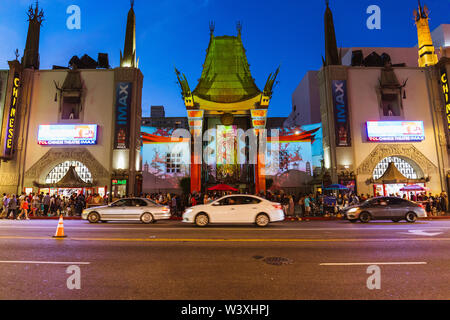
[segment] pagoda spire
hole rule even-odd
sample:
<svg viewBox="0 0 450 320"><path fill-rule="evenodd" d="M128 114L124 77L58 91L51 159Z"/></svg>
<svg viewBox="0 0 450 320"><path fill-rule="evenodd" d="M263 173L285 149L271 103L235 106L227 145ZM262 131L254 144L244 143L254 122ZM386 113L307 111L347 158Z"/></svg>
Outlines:
<svg viewBox="0 0 450 320"><path fill-rule="evenodd" d="M438 63L438 60L433 43L433 42L429 25L429 11L426 5L422 6L419 0L418 3L418 11L414 9L414 14L415 22L417 27L418 37L419 58L418 63L419 67L425 67L434 65Z"/></svg>
<svg viewBox="0 0 450 320"><path fill-rule="evenodd" d="M126 31L124 50L123 55L121 50L120 57L120 67L127 67L138 68L138 64L136 58L136 19L134 9L134 0L130 0L131 7L128 13Z"/></svg>
<svg viewBox="0 0 450 320"><path fill-rule="evenodd" d="M22 66L25 68L30 68L39 69L40 63L39 50L40 32L40 28L44 19L44 11L39 9L39 4L36 0L35 8L31 5L27 13L28 17L29 25L26 44L24 54L22 58Z"/></svg>
<svg viewBox="0 0 450 320"><path fill-rule="evenodd" d="M330 8L329 7L329 2L330 1L326 0L326 9L324 18L325 32L325 53L324 66L333 65L341 65L341 57L338 51L334 24L333 20L333 16Z"/></svg>

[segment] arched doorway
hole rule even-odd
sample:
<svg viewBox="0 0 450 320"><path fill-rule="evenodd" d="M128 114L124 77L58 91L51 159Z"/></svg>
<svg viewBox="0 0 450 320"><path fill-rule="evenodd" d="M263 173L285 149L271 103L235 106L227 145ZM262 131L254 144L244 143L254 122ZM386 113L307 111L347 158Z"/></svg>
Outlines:
<svg viewBox="0 0 450 320"><path fill-rule="evenodd" d="M76 161L66 161L59 164L52 169L47 176L45 183L50 184L55 184L61 180L67 173L71 166L75 167L75 169L78 175L84 182L89 183L93 183L92 175L89 169L82 162Z"/></svg>
<svg viewBox="0 0 450 320"><path fill-rule="evenodd" d="M380 161L375 168L373 172L373 179L376 180L383 176L391 162L395 165L402 175L409 179L419 179L423 178L423 173L419 166L410 159L402 157L396 156L390 156L392 157L387 157Z"/></svg>
<svg viewBox="0 0 450 320"><path fill-rule="evenodd" d="M378 163L373 171L373 176L372 178L374 190L374 195L381 196L395 196L409 198L409 193L401 190L408 185L415 185L424 188L426 187L422 171L419 166L410 159L398 156L390 156L383 159Z"/></svg>

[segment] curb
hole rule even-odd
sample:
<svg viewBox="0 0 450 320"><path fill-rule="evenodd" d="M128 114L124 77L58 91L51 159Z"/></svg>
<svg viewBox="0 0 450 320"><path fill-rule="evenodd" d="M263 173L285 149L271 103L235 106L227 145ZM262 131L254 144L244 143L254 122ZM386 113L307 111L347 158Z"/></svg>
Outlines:
<svg viewBox="0 0 450 320"><path fill-rule="evenodd" d="M345 218L331 217L304 217L300 218L287 218L283 221L288 222L293 222L314 221L333 221L346 220ZM428 221L437 220L450 220L450 216L435 216L437 217L418 218L418 220L430 220ZM30 220L59 220L59 217L30 217ZM66 220L82 220L82 218L80 217L63 217L65 221ZM182 221L182 217L172 217L168 220L173 221Z"/></svg>

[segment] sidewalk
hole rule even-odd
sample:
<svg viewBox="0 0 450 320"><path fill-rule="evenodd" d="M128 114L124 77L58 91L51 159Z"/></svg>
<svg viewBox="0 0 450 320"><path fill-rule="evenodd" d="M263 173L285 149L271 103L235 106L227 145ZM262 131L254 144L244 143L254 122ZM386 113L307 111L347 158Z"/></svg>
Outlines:
<svg viewBox="0 0 450 320"><path fill-rule="evenodd" d="M301 217L300 220L297 218L285 217L285 221L295 222L296 221L330 221L345 220L345 218L341 217ZM436 216L424 218L418 218L418 220L450 220L450 215L446 216Z"/></svg>
<svg viewBox="0 0 450 320"><path fill-rule="evenodd" d="M285 221L289 222L310 221L332 221L345 220L345 218L341 217L316 217L312 216L314 217L307 217L295 218L287 217L286 216ZM424 218L418 218L418 220L450 220L450 215L446 216L436 216ZM59 216L55 217L30 217L31 220L58 220ZM66 220L81 220L81 217L63 217L65 221ZM175 221L180 221L183 219L180 217L171 217L170 220Z"/></svg>

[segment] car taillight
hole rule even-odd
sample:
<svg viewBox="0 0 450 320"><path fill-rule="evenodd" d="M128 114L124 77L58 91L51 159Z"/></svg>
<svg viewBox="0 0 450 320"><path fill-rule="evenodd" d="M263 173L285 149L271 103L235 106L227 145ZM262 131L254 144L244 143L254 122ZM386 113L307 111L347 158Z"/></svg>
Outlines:
<svg viewBox="0 0 450 320"><path fill-rule="evenodd" d="M282 209L282 208L281 204L274 204L273 207L277 209Z"/></svg>
<svg viewBox="0 0 450 320"><path fill-rule="evenodd" d="M420 208L421 207L422 209L426 209L425 208L422 204L418 204Z"/></svg>
<svg viewBox="0 0 450 320"><path fill-rule="evenodd" d="M170 208L167 207L163 207L162 211L165 212L170 212Z"/></svg>

